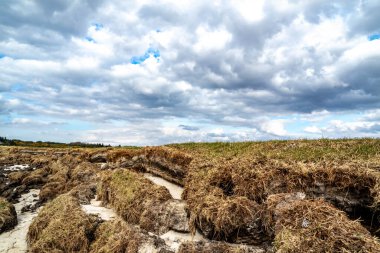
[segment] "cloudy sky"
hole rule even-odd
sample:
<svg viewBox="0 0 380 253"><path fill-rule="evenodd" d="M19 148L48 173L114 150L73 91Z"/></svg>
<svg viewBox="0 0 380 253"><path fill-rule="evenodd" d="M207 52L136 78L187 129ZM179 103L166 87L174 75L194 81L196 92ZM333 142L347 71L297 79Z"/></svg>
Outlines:
<svg viewBox="0 0 380 253"><path fill-rule="evenodd" d="M45 0L0 1L0 136L30 140L99 142L115 145L153 145L176 142L201 141L228 141L336 137L380 137L380 0L346 1L316 0L305 1L289 0L219 1L170 0L138 1L62 0Z"/></svg>

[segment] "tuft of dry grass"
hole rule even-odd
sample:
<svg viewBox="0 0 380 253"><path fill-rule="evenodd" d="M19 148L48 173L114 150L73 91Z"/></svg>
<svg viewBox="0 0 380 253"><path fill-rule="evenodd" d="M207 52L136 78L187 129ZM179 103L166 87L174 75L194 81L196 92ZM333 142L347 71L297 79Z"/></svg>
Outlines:
<svg viewBox="0 0 380 253"><path fill-rule="evenodd" d="M320 253L325 252L355 252L370 253L380 252L380 242L375 238L357 221L349 220L344 212L337 210L336 208L322 200L303 200L297 199L290 201L285 199L288 194L277 194L269 197L267 201L267 209L269 216L267 227L270 227L273 231L275 236L273 245L277 253L310 252Z"/></svg>
<svg viewBox="0 0 380 253"><path fill-rule="evenodd" d="M89 252L94 253L137 253L140 244L142 239L141 233L134 227L128 224L124 221L120 219L117 219L113 221L108 221L101 224L96 230L94 240L91 245Z"/></svg>
<svg viewBox="0 0 380 253"><path fill-rule="evenodd" d="M33 253L50 252L88 252L88 248L90 243L90 239L97 225L91 217L86 215L82 210L79 201L70 195L65 194L59 196L44 206L32 223L28 232L27 239L29 246L29 252Z"/></svg>
<svg viewBox="0 0 380 253"><path fill-rule="evenodd" d="M12 184L20 184L25 177L29 174L29 172L21 171L15 171L17 172L12 172L8 174L8 177Z"/></svg>
<svg viewBox="0 0 380 253"><path fill-rule="evenodd" d="M110 172L104 172L98 190L98 197L105 205L110 204L121 217L128 222L134 224L139 224L142 215L145 209L152 206L156 206L172 198L168 190L164 187L155 185L150 181L142 176L142 175L135 172L121 169Z"/></svg>
<svg viewBox="0 0 380 253"><path fill-rule="evenodd" d="M39 169L37 169L31 172L26 176L23 178L22 183L24 185L28 186L41 185L45 183L47 179L46 178L49 172L48 172L46 167Z"/></svg>
<svg viewBox="0 0 380 253"><path fill-rule="evenodd" d="M0 197L0 233L2 233L4 231L11 229L15 226L17 225L17 215L15 209L15 207L4 198Z"/></svg>
<svg viewBox="0 0 380 253"><path fill-rule="evenodd" d="M196 203L193 201L189 203L189 209L191 210L190 221L190 226L193 232L195 232L196 227L200 228L207 237L212 239L233 241L237 239L239 233L244 234L247 227L260 218L262 211L261 206L255 202L250 200L245 197L225 197L215 194L214 195L210 193L201 204Z"/></svg>
<svg viewBox="0 0 380 253"><path fill-rule="evenodd" d="M172 165L183 166L188 166L192 160L192 156L184 152L182 152L173 148L167 147L148 147L144 149L144 153L147 158L152 161L157 160L165 159L167 163L171 163Z"/></svg>

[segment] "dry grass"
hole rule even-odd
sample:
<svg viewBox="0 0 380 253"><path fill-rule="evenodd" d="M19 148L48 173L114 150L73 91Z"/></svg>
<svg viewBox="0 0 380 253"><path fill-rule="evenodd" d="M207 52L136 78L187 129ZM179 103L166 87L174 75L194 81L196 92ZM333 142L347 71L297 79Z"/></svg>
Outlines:
<svg viewBox="0 0 380 253"><path fill-rule="evenodd" d="M5 199L0 197L0 233L2 232L10 229L17 225L17 215L14 206Z"/></svg>
<svg viewBox="0 0 380 253"><path fill-rule="evenodd" d="M49 173L47 170L47 166L43 168L34 170L35 171L30 172L27 176L23 178L22 183L24 185L29 186L40 185L44 184L47 180L47 177Z"/></svg>
<svg viewBox="0 0 380 253"><path fill-rule="evenodd" d="M184 152L179 151L173 148L167 147L148 147L144 149L144 153L148 160L160 160L165 159L167 163L171 163L172 165L183 166L188 166L192 160L191 156Z"/></svg>
<svg viewBox="0 0 380 253"><path fill-rule="evenodd" d="M353 221L348 219L344 212L338 210L331 205L321 200L295 200L291 202L279 205L286 194L279 194L268 197L267 206L267 210L270 217L267 226L273 230L275 236L274 241L274 245L276 252L280 253L303 252L313 252L317 253L330 252L355 252L370 253L380 252L380 244L378 240L371 236L369 232L357 221Z"/></svg>
<svg viewBox="0 0 380 253"><path fill-rule="evenodd" d="M118 220L104 222L98 227L95 233L95 238L91 245L90 252L93 253L137 253L140 244L142 239L139 231L121 219L116 219Z"/></svg>
<svg viewBox="0 0 380 253"><path fill-rule="evenodd" d="M141 149L126 149L122 148L124 149L119 149L111 150L107 152L107 161L110 162L117 162L121 160L121 159L125 159L127 160L131 159L135 156L141 155L143 153Z"/></svg>
<svg viewBox="0 0 380 253"><path fill-rule="evenodd" d="M201 157L204 159L212 160L222 158L227 160L236 157L244 157L274 159L286 161L316 162L321 161L334 161L338 160L345 161L360 160L366 163L375 160L379 161L380 157L380 139L372 139L365 138L361 139L339 139L335 140L331 139L305 140L274 141L254 142L244 142L230 143L226 142L206 143L193 143L177 144L167 145L169 146L188 153L196 157Z"/></svg>
<svg viewBox="0 0 380 253"><path fill-rule="evenodd" d="M169 147L144 147L146 148L134 149L117 149L108 151L107 156L107 161L109 162L116 163L122 167L136 170L137 171L148 171L174 183L182 185L187 172L187 168L193 158L186 153Z"/></svg>
<svg viewBox="0 0 380 253"><path fill-rule="evenodd" d="M344 208L347 203L358 202L355 207L366 208L374 215L373 220L379 219L380 199L380 167L380 140L365 139L359 140L284 141L278 142L248 143L184 144L171 145L181 150L191 153L194 158L189 167L185 185L184 197L188 203L193 228L197 227L205 231L209 238L221 239L223 234L227 237L234 235L234 229L244 227L245 217L260 217L263 204L271 194L294 192L301 191L307 193L308 198L325 197L340 208ZM375 232L379 228L375 221L371 230ZM237 211L228 213L229 208L235 205ZM340 203L330 196L336 196L344 200Z"/></svg>
<svg viewBox="0 0 380 253"><path fill-rule="evenodd" d="M8 174L8 177L11 182L12 183L16 184L20 184L25 177L29 174L29 172L21 171L15 171L17 172L12 172Z"/></svg>
<svg viewBox="0 0 380 253"><path fill-rule="evenodd" d="M29 229L27 238L29 246L29 252L33 253L50 252L88 252L88 248L90 243L89 239L92 235L96 227L96 223L82 211L79 201L73 197L65 194L58 197L44 206L32 223Z"/></svg>
<svg viewBox="0 0 380 253"><path fill-rule="evenodd" d="M154 206L164 202L169 199L171 199L171 195L165 187L155 185L150 181L139 174L135 172L126 170L117 170L113 172L104 172L98 190L98 197L104 204L112 206L121 217L128 222L134 224L139 224L142 215L145 209L151 206Z"/></svg>
<svg viewBox="0 0 380 253"><path fill-rule="evenodd" d="M257 248L241 245L243 246L237 246L235 245L233 246L223 242L219 242L214 241L205 243L201 242L186 242L181 244L179 248L178 253L264 253L264 250L256 249Z"/></svg>
<svg viewBox="0 0 380 253"><path fill-rule="evenodd" d="M52 162L49 167L50 171L50 175L47 177L47 181L45 185L41 188L40 197L43 201L49 200L54 198L58 195L69 191L74 188L84 184L84 185L88 185L95 184L96 179L98 170L97 166L93 164L86 162L82 162L77 158L68 155L59 159L55 162Z"/></svg>
<svg viewBox="0 0 380 253"><path fill-rule="evenodd" d="M196 204L193 200L189 205L189 209L191 210L190 221L191 228L195 233L195 226L199 227L206 235L207 237L220 240L232 240L231 236L235 236L239 233L239 229L243 231L245 227L253 221L259 218L262 212L262 209L259 204L244 197L225 197L220 194L215 194L209 193L202 202L202 204Z"/></svg>

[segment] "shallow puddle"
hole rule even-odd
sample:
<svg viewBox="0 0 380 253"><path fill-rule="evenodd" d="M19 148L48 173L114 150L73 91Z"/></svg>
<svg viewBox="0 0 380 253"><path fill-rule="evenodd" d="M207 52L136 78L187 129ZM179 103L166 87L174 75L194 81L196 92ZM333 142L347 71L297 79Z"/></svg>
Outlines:
<svg viewBox="0 0 380 253"><path fill-rule="evenodd" d="M150 180L154 183L158 185L166 187L171 195L174 199L181 199L182 191L183 193L183 188L164 179L160 177L155 176L149 173L144 173L144 177Z"/></svg>
<svg viewBox="0 0 380 253"><path fill-rule="evenodd" d="M30 211L21 213L21 209L25 206L32 205L37 202L38 198L39 190L35 189L31 189L30 192L21 195L21 196L18 200L20 202L14 205L17 213L18 225L13 229L4 233L0 234L0 252L9 253L16 253L27 252L27 243L26 238L29 227L31 225L32 221L38 214L38 209L32 212Z"/></svg>

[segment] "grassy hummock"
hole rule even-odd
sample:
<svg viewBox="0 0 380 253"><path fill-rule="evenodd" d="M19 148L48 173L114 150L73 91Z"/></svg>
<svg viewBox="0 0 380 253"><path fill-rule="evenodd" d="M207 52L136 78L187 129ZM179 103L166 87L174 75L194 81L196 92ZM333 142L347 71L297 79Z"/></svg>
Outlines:
<svg viewBox="0 0 380 253"><path fill-rule="evenodd" d="M150 181L142 176L142 175L132 171L120 169L112 172L105 172L102 177L98 190L98 197L104 204L112 206L119 215L126 221L133 224L140 224L140 219L143 213L147 208L156 206L172 198L168 190L164 187L155 185Z"/></svg>
<svg viewBox="0 0 380 253"><path fill-rule="evenodd" d="M94 240L91 245L90 249L90 253L128 252L133 253L137 252L142 239L139 231L135 228L124 221L120 219L117 219L113 221L108 221L101 224L97 229L95 233Z"/></svg>
<svg viewBox="0 0 380 253"><path fill-rule="evenodd" d="M1 233L10 229L17 225L17 215L15 209L15 207L4 198L1 198L0 196L0 233Z"/></svg>
<svg viewBox="0 0 380 253"><path fill-rule="evenodd" d="M284 202L284 197L289 194L277 194L269 197L267 203L267 210L270 216L267 226L273 230L274 234L274 249L278 252L288 253L295 252L313 252L317 253L330 252L354 252L369 253L380 252L380 242L375 238L357 221L349 220L345 213L339 210L322 200L295 200L288 203Z"/></svg>
<svg viewBox="0 0 380 253"><path fill-rule="evenodd" d="M30 253L51 252L88 252L91 237L92 237L97 224L94 219L84 213L81 208L79 201L70 195L65 194L59 196L44 206L32 223L28 232L27 238Z"/></svg>

